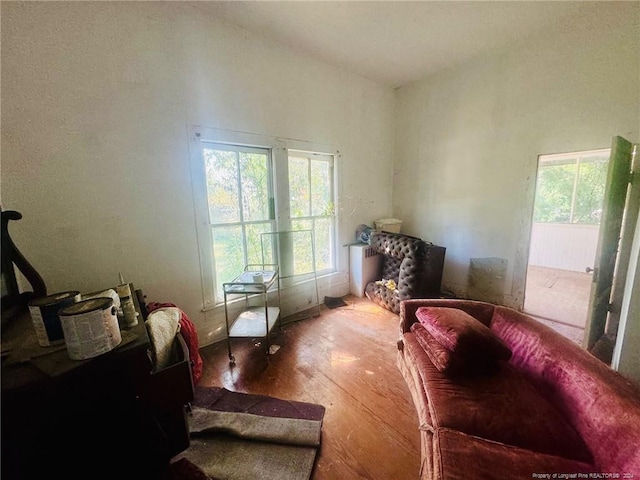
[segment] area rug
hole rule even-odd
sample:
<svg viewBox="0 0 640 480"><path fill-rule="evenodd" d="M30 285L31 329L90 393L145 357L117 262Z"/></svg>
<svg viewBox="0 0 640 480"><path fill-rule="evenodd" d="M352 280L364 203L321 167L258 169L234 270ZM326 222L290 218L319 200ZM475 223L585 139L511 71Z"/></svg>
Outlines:
<svg viewBox="0 0 640 480"><path fill-rule="evenodd" d="M325 296L324 299L324 303L328 308L333 309L345 306L348 304L340 297L331 297Z"/></svg>
<svg viewBox="0 0 640 480"><path fill-rule="evenodd" d="M320 445L322 424L325 408L316 404L284 400L272 397L234 392L218 387L196 387L192 411L189 418L191 443L188 449L173 460L171 467L173 479L187 480L214 479L237 480L307 480L311 477L317 452Z"/></svg>

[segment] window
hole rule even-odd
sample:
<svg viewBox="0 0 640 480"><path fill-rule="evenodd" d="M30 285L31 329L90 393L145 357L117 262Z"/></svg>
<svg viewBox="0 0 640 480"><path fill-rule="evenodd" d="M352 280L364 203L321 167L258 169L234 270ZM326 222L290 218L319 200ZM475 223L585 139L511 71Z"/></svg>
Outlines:
<svg viewBox="0 0 640 480"><path fill-rule="evenodd" d="M313 271L313 256L317 273L327 274L336 271L334 155L299 148L293 149L276 139L254 138L249 134L225 135L213 129L200 130L194 126L192 163L194 179L194 196L203 282L205 309L223 301L222 284L235 278L247 264L278 263L288 276L286 283L296 283L309 279L309 273ZM285 242L284 237L265 235L274 232L302 231L303 235L293 235ZM304 142L290 141L297 147L315 146ZM278 248L282 251L267 251Z"/></svg>
<svg viewBox="0 0 640 480"><path fill-rule="evenodd" d="M599 224L603 202L608 164L609 152L606 150L573 154L540 156L534 211L534 222L545 223Z"/></svg>
<svg viewBox="0 0 640 480"><path fill-rule="evenodd" d="M320 272L334 269L334 251L333 247L334 229L333 172L333 156L289 151L288 162L288 169L291 227L292 230L312 230L315 243L316 270ZM301 245L297 250L301 254L293 256L301 265L294 265L294 274L308 272L311 259L311 253Z"/></svg>
<svg viewBox="0 0 640 480"><path fill-rule="evenodd" d="M246 264L261 263L261 233L274 231L273 199L270 176L271 159L269 150L256 148L227 145L203 143L203 155L205 166L209 218L211 233L216 284L216 298L222 297L222 284L232 280L241 272Z"/></svg>

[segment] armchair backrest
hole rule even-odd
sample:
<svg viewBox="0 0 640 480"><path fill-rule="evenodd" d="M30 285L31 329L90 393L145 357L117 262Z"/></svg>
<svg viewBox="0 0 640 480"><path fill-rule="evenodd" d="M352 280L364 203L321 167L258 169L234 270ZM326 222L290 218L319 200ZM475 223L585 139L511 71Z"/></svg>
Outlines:
<svg viewBox="0 0 640 480"><path fill-rule="evenodd" d="M419 297L423 294L425 265L427 246L426 242L418 238L400 234L385 232L372 234L371 241L371 247L383 256L382 267L382 279L392 279L397 283L399 299L406 299Z"/></svg>

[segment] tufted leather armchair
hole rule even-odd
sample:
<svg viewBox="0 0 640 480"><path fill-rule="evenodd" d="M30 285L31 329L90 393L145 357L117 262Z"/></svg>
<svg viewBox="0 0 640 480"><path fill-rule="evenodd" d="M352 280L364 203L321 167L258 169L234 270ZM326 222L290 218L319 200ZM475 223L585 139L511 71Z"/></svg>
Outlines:
<svg viewBox="0 0 640 480"><path fill-rule="evenodd" d="M397 314L400 312L400 303L404 300L419 298L431 298L438 297L440 292L445 252L445 248L428 243L418 238L400 234L385 232L372 234L371 241L371 247L383 256L380 280L393 280L397 287L394 291L383 285L378 285L375 281L368 284L365 288L365 295L373 302Z"/></svg>

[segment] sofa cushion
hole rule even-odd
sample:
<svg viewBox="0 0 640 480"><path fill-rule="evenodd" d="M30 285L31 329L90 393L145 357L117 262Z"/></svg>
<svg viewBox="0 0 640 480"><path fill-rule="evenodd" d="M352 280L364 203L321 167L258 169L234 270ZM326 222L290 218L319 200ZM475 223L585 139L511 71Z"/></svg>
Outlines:
<svg viewBox="0 0 640 480"><path fill-rule="evenodd" d="M401 301L398 290L391 290L383 285L379 285L374 282L369 282L365 288L365 295L373 302L395 313L399 313L400 309Z"/></svg>
<svg viewBox="0 0 640 480"><path fill-rule="evenodd" d="M437 341L424 327L421 323L414 323L410 328L411 332L415 334L416 339L438 371L448 374L454 374L461 371L464 366L464 357L460 355L456 355Z"/></svg>
<svg viewBox="0 0 640 480"><path fill-rule="evenodd" d="M416 312L417 319L436 340L446 348L455 353L466 357L477 358L491 357L500 360L509 360L511 353L510 348L487 327L464 311L455 308L437 307L419 307Z"/></svg>
<svg viewBox="0 0 640 480"><path fill-rule="evenodd" d="M412 324L418 322L415 314L418 308L423 307L441 307L456 308L464 311L482 323L486 326L490 326L494 311L495 305L489 303L469 300L449 299L439 299L417 299L405 300L401 303L400 314L400 328L403 333L408 332Z"/></svg>
<svg viewBox="0 0 640 480"><path fill-rule="evenodd" d="M518 480L536 478L555 478L553 474L564 473L583 473L587 474L595 471L594 465L557 456L532 451L476 437L447 429L437 429L434 434L433 472L428 478L435 480L493 480L497 479L506 480Z"/></svg>
<svg viewBox="0 0 640 480"><path fill-rule="evenodd" d="M502 361L490 355L468 355L458 352L454 352L446 348L431 335L424 327L421 323L417 322L410 327L411 332L415 335L416 339L423 349L435 367L441 372L450 376L462 376L483 375L492 374L499 370L498 362Z"/></svg>
<svg viewBox="0 0 640 480"><path fill-rule="evenodd" d="M497 362L499 371L491 375L462 376L453 378L441 372L429 361L426 353L417 342L405 342L404 346L418 361L418 369L426 391L431 422L434 428L448 428L483 438L543 453L551 454L582 461L591 462L590 452L574 429L555 408L526 378L507 362ZM407 333L404 337L416 335Z"/></svg>

